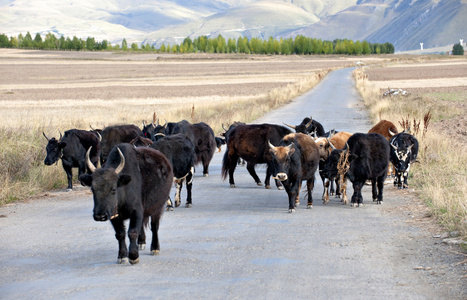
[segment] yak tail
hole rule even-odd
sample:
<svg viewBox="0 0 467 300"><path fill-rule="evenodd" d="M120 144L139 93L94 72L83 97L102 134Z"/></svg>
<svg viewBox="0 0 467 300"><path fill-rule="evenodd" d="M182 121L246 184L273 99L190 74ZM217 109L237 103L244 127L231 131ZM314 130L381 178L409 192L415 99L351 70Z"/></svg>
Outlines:
<svg viewBox="0 0 467 300"><path fill-rule="evenodd" d="M228 154L228 150L227 148L224 154L222 167L222 171L221 176L222 174L222 179L224 180L226 179L230 169L230 158Z"/></svg>

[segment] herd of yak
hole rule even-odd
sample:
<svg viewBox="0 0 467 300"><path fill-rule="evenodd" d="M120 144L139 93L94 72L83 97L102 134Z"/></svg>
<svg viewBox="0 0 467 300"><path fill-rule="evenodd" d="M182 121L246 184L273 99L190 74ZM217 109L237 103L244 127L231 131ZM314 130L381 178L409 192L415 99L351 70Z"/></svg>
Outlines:
<svg viewBox="0 0 467 300"><path fill-rule="evenodd" d="M262 183L255 171L255 164L267 164L266 175L264 183L266 188L270 188L270 178L274 178L277 188L287 191L289 203L289 212L293 212L299 203L299 193L303 180L307 185L307 207L311 208L313 204L312 194L317 170L323 182L324 188L322 199L325 204L329 202L329 195L335 194L347 205L346 184L348 178L354 186L350 206L361 206L363 201L361 190L367 180L371 181L373 201L380 205L383 200L383 188L390 162L394 168L395 184L400 188L407 188L407 178L410 164L416 160L418 149L418 140L406 130L400 133L391 121L382 120L366 133L326 132L319 122L307 117L299 125L251 124L236 122L225 128L220 137L216 137L211 127L205 123L192 124L186 120L161 124L155 120L141 129L134 125L117 125L88 131L75 129L68 130L57 139L44 136L47 140L45 164L50 166L61 159L68 181L68 189L72 189L72 169L77 167L81 184L91 187L94 201L93 217L97 221L111 221L119 244L118 261L122 263L128 260L132 264L139 263L139 250L144 249L146 243L145 228L150 221L152 234L151 251L152 255L159 253L158 229L161 216L165 208L172 210L174 205L169 196L172 184L176 182L175 207L181 206L180 194L182 186L185 181L187 193L186 207L192 207L192 185L195 165L202 164L204 177L209 175L209 164L217 148L226 143L222 166L222 178L229 178L230 187L235 187L234 172L240 161L246 162L246 168L258 185ZM128 234L123 222L130 218ZM127 248L125 238L127 233L131 244Z"/></svg>

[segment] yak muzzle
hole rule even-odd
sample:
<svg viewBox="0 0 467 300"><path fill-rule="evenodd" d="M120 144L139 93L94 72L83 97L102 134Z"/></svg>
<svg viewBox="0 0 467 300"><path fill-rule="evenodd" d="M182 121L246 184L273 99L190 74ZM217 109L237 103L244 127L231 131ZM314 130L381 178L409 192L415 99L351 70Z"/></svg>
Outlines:
<svg viewBox="0 0 467 300"><path fill-rule="evenodd" d="M275 179L276 179L280 181L285 181L289 178L288 177L286 173L279 173L274 177L272 178Z"/></svg>
<svg viewBox="0 0 467 300"><path fill-rule="evenodd" d="M107 214L94 214L93 216L95 221L101 222L109 220L108 219L108 218Z"/></svg>

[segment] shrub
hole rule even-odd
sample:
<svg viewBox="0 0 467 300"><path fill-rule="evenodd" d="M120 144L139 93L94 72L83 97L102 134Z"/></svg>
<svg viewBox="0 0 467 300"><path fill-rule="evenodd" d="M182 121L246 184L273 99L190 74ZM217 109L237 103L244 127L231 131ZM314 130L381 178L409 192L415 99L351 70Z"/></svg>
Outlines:
<svg viewBox="0 0 467 300"><path fill-rule="evenodd" d="M464 55L464 50L463 46L459 43L453 46L452 53L454 55Z"/></svg>

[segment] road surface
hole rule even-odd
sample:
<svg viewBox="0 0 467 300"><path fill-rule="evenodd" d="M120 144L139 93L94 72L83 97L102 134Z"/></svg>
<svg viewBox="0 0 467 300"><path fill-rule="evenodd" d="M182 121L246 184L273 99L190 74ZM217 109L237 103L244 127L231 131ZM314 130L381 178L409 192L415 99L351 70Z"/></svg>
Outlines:
<svg viewBox="0 0 467 300"><path fill-rule="evenodd" d="M71 192L55 191L42 198L0 207L0 299L7 299L293 299L466 299L467 293L456 263L461 260L448 246L438 243L432 236L437 231L418 224L426 221L409 207L421 207L410 193L395 190L392 186L386 186L383 206L372 204L369 186L364 188L364 206L360 208L345 206L334 198L326 206L321 202L322 184L318 178L313 194L314 207L307 210L304 199L294 214L289 214L286 191L256 186L244 167L238 167L235 175L237 188L230 188L228 182L221 179L220 173L223 154L217 152L211 164L209 178L197 173L194 179L193 208L180 207L163 215L160 231L161 255L150 257L148 248L140 253L140 263L136 265L117 265L117 243L110 222L94 222L92 216L93 203L90 191L82 186ZM299 124L304 117L314 116L326 128L364 133L371 127L367 116L360 103L351 78L351 69L333 71L317 87L279 110L270 113L255 122ZM264 182L265 167L258 167L258 173Z"/></svg>

